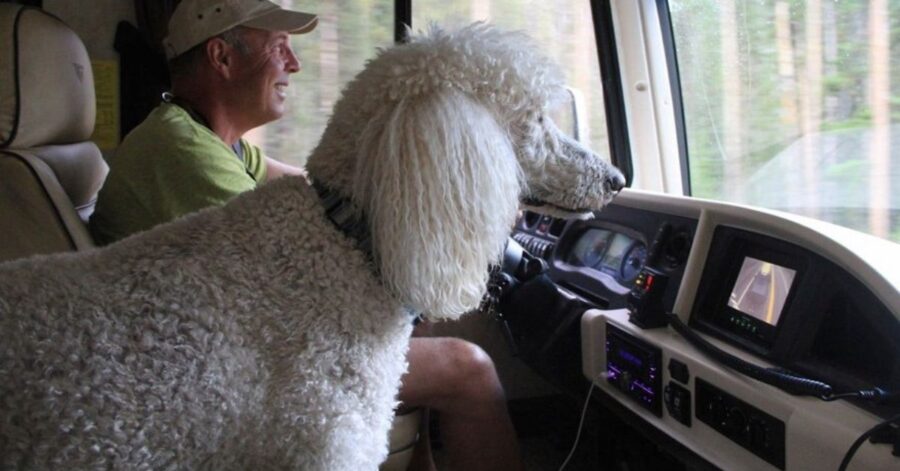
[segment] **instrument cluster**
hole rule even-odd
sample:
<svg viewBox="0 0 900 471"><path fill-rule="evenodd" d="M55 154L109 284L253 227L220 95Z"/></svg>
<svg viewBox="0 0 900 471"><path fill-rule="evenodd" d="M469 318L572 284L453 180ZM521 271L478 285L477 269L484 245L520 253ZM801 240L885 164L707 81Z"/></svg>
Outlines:
<svg viewBox="0 0 900 471"><path fill-rule="evenodd" d="M592 219L569 221L524 210L511 236L533 255L547 262L550 277L556 284L596 307L607 308L624 307L627 294L644 268L650 266L679 280L689 250L696 221L611 204ZM669 305L674 300L675 290L665 295Z"/></svg>
<svg viewBox="0 0 900 471"><path fill-rule="evenodd" d="M581 234L565 261L572 266L583 267L605 273L611 276L622 285L632 283L646 263L647 257L647 247L645 242L620 232L608 229L592 228Z"/></svg>

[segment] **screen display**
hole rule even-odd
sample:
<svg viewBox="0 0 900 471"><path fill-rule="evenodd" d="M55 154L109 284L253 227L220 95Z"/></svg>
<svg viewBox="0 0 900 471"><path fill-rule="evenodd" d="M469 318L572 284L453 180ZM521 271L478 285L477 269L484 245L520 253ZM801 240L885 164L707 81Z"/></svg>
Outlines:
<svg viewBox="0 0 900 471"><path fill-rule="evenodd" d="M578 241L572 251L569 262L577 266L595 267L605 254L611 233L606 230L589 230Z"/></svg>
<svg viewBox="0 0 900 471"><path fill-rule="evenodd" d="M728 301L728 306L762 321L770 325L776 325L782 312L796 274L795 270L750 257L745 257Z"/></svg>
<svg viewBox="0 0 900 471"><path fill-rule="evenodd" d="M607 251L603 264L608 267L613 269L618 270L628 249L632 244L633 240L623 234L618 233L614 235Z"/></svg>

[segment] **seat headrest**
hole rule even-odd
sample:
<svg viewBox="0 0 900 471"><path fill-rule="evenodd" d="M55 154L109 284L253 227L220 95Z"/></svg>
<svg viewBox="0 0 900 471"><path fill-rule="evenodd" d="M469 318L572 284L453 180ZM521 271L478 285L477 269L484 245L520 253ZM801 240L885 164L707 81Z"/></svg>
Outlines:
<svg viewBox="0 0 900 471"><path fill-rule="evenodd" d="M0 148L23 148L55 144L66 144L88 140L94 128L96 108L92 69L86 49L77 35L60 20L41 10L8 3L0 3Z"/></svg>

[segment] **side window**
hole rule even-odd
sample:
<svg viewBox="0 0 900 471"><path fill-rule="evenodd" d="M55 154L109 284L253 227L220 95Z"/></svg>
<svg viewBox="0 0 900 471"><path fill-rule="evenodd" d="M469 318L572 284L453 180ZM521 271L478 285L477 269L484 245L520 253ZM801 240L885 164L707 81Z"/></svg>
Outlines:
<svg viewBox="0 0 900 471"><path fill-rule="evenodd" d="M394 0L337 0L324 2L311 0L274 0L284 7L319 14L319 25L309 34L291 36L292 46L301 62L301 71L291 77L285 114L281 119L251 131L244 137L262 148L266 155L293 165L302 166L317 143L343 87L361 70L366 60L373 56L377 48L386 47L393 43Z"/></svg>
<svg viewBox="0 0 900 471"><path fill-rule="evenodd" d="M485 21L508 30L522 30L537 41L545 54L561 65L568 84L574 91L573 97L579 101L579 140L602 155L608 155L609 148L599 64L590 5L589 1L549 2L542 0L462 0L449 2L445 0L413 0L412 5L412 26L414 30L425 30L432 22L444 27L460 26L476 21ZM561 130L572 124L556 117Z"/></svg>
<svg viewBox="0 0 900 471"><path fill-rule="evenodd" d="M817 218L900 242L900 61L900 2L885 0L669 0L682 91L692 193L697 196L750 204Z"/></svg>

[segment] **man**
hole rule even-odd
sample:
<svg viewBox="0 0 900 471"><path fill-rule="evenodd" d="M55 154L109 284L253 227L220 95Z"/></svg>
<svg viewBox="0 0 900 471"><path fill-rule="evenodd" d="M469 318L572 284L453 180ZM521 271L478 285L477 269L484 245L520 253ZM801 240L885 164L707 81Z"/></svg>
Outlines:
<svg viewBox="0 0 900 471"><path fill-rule="evenodd" d="M284 175L302 174L302 170L264 156L260 150L241 138L245 132L283 116L289 76L300 70L300 63L290 47L289 35L309 32L317 25L316 15L286 10L266 0L183 0L169 21L169 35L164 42L173 86L165 101L125 138L110 163L110 172L89 225L98 243L106 244L205 207L223 204L237 194ZM424 406L439 412L448 459L455 469L522 469L515 434L507 412L503 390L491 360L479 347L459 339L441 338L412 338L408 354L409 370L403 378L399 398L406 406ZM415 461L421 468L434 468L423 439L424 452Z"/></svg>
<svg viewBox="0 0 900 471"><path fill-rule="evenodd" d="M110 163L111 171L99 195L96 210L90 221L91 230L98 243L105 244L205 207L223 204L232 197L285 174L301 174L302 170L263 156L261 150L240 138L246 131L276 119L283 114L289 75L300 70L300 64L289 45L289 33L306 33L316 27L317 19L314 15L283 10L270 2L250 1L227 2L184 1L173 16L165 46L170 63L172 91L144 122L125 138Z"/></svg>

